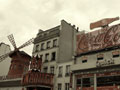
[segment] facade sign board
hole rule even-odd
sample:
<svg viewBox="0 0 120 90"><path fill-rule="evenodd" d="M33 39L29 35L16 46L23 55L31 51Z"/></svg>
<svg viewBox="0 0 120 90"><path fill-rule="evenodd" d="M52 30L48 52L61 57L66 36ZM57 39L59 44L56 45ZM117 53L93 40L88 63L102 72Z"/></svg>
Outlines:
<svg viewBox="0 0 120 90"><path fill-rule="evenodd" d="M98 30L91 32L88 33L84 33L77 35L77 54L80 54L92 51L94 51L102 49L111 47L115 46L120 45L120 24L119 24L117 25L116 25L109 27L104 28L100 30Z"/></svg>
<svg viewBox="0 0 120 90"><path fill-rule="evenodd" d="M99 61L96 62L96 67L102 67L112 65L116 64L115 63L114 59L110 58L112 59L105 60L107 59Z"/></svg>

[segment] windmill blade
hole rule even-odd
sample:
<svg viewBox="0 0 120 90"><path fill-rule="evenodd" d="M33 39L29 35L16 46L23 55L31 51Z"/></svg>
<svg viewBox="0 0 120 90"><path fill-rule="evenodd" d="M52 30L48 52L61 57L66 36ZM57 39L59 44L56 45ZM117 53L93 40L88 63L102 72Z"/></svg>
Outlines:
<svg viewBox="0 0 120 90"><path fill-rule="evenodd" d="M5 61L5 58L7 58L11 52L10 52L8 53L7 53L3 55L0 56L0 61L1 63L4 59Z"/></svg>
<svg viewBox="0 0 120 90"><path fill-rule="evenodd" d="M34 38L30 39L30 40L26 42L22 45L19 47L17 48L19 49L23 48L33 43L34 42Z"/></svg>
<svg viewBox="0 0 120 90"><path fill-rule="evenodd" d="M8 38L11 43L15 49L17 48L16 45L13 35L14 34L12 34L8 36Z"/></svg>

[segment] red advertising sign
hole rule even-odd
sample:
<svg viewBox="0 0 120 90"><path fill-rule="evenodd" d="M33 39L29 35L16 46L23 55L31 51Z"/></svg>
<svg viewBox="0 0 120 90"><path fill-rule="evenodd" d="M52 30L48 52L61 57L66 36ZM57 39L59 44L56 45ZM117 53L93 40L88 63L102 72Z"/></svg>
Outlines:
<svg viewBox="0 0 120 90"><path fill-rule="evenodd" d="M120 88L117 86L106 86L102 87L97 87L97 90L120 90Z"/></svg>
<svg viewBox="0 0 120 90"><path fill-rule="evenodd" d="M104 86L102 87L97 87L97 90L120 90L119 86ZM86 87L80 88L82 87L77 87L77 89L75 90L94 90L94 87Z"/></svg>
<svg viewBox="0 0 120 90"><path fill-rule="evenodd" d="M76 78L82 78L93 77L95 75L93 74L79 74L81 75L76 75Z"/></svg>
<svg viewBox="0 0 120 90"><path fill-rule="evenodd" d="M77 35L77 54L85 53L90 51L94 51L110 47L116 46L120 44L120 25L118 25L120 24L109 27L104 28L100 30L92 31L94 32L85 33Z"/></svg>
<svg viewBox="0 0 120 90"><path fill-rule="evenodd" d="M114 72L109 72L101 73L97 74L97 77L109 76L113 76L120 75L120 72L116 72L118 71Z"/></svg>

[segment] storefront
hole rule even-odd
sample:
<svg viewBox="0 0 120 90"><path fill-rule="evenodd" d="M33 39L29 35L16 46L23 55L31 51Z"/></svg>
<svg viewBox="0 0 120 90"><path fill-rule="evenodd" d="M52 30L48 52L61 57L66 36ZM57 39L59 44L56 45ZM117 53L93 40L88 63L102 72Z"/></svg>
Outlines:
<svg viewBox="0 0 120 90"><path fill-rule="evenodd" d="M112 66L103 67L88 69L89 70L74 71L75 81L75 86L76 90L120 90L120 66L118 65L114 65Z"/></svg>
<svg viewBox="0 0 120 90"><path fill-rule="evenodd" d="M70 85L72 86L72 90L120 90L120 24L115 25L111 26L108 26L109 22L105 27L103 21L110 22L115 20L111 19L104 19L97 22L97 23L101 24L98 26L103 28L92 32L85 33L81 33L77 35L76 50L76 55L74 61L74 63L71 68L72 75L71 77L71 81L72 81ZM93 24L94 27L95 26L97 24Z"/></svg>

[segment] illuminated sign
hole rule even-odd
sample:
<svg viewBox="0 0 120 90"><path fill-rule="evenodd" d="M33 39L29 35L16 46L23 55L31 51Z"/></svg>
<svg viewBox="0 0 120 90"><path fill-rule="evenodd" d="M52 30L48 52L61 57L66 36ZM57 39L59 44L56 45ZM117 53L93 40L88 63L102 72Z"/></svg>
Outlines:
<svg viewBox="0 0 120 90"><path fill-rule="evenodd" d="M84 33L77 35L77 54L85 53L90 51L94 51L106 48L115 46L120 45L120 25L118 25L120 24L109 27L104 28L100 30L92 31L94 32Z"/></svg>

